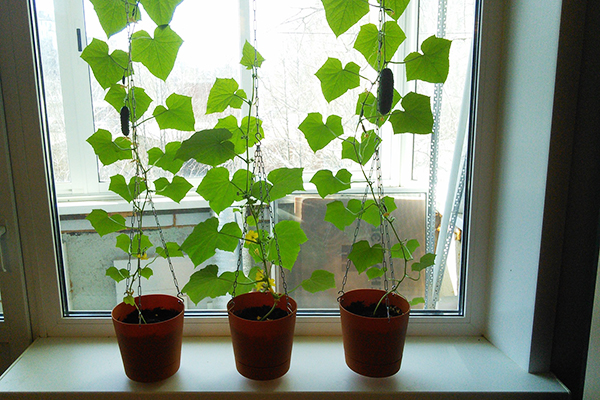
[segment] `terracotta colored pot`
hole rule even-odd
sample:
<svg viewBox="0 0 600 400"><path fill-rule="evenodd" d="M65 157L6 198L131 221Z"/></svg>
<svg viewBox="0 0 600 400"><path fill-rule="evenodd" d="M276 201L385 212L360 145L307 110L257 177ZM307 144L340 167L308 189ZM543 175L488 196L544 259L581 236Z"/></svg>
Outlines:
<svg viewBox="0 0 600 400"><path fill-rule="evenodd" d="M159 307L166 309L171 309L179 311L178 316L162 322L146 324L132 324L121 322L130 313L136 309L132 306L124 303L119 304L112 310L112 318L126 374L130 379L140 382L155 382L168 378L178 371L180 364L184 315L184 306L181 300L174 296L158 294L140 296L142 309L153 309Z"/></svg>
<svg viewBox="0 0 600 400"><path fill-rule="evenodd" d="M385 293L385 291L376 289L357 289L345 293L340 299L340 311L344 349L346 362L350 369L362 375L372 377L385 377L393 375L400 369L410 311L410 305L404 298L395 294L390 295L390 304L398 307L403 311L403 315L386 318L380 318L366 317L351 313L344 308L356 301L363 301L365 305L377 303Z"/></svg>
<svg viewBox="0 0 600 400"><path fill-rule="evenodd" d="M252 321L235 316L234 312L247 308L267 305L271 307L274 303L274 299L270 293L251 292L237 296L229 302L227 306L234 353L238 372L245 377L256 380L269 380L281 377L289 370L290 365L297 306L295 301L288 296L290 309L284 296L276 307L284 310L291 311L288 316L279 319L268 321Z"/></svg>

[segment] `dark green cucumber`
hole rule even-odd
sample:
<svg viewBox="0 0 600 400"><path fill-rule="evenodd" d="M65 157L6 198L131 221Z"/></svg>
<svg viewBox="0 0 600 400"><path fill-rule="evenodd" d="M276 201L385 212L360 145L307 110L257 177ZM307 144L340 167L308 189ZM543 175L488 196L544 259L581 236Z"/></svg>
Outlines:
<svg viewBox="0 0 600 400"><path fill-rule="evenodd" d="M394 79L392 71L388 68L384 68L381 72L380 75L378 91L377 100L377 109L380 114L385 115L389 113L391 109L393 100L394 88Z"/></svg>

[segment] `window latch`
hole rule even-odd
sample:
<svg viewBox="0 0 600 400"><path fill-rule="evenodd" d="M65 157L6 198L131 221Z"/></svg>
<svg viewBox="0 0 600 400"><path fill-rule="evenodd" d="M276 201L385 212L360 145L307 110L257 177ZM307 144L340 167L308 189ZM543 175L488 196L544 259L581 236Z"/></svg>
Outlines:
<svg viewBox="0 0 600 400"><path fill-rule="evenodd" d="M5 233L6 233L6 229L5 226L0 226L0 270L3 272L7 272L6 268L5 267L2 249L2 238Z"/></svg>

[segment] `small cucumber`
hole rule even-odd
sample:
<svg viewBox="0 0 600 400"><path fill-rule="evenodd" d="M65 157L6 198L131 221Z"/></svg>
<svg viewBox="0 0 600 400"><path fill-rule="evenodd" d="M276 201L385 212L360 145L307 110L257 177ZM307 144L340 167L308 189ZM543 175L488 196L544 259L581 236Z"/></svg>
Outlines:
<svg viewBox="0 0 600 400"><path fill-rule="evenodd" d="M129 134L129 126L130 112L128 107L127 106L123 106L120 111L121 125L121 130L123 134L126 138Z"/></svg>
<svg viewBox="0 0 600 400"><path fill-rule="evenodd" d="M378 91L377 102L377 109L380 114L385 115L389 113L391 109L393 100L394 88L394 79L392 71L388 68L384 68L380 74Z"/></svg>

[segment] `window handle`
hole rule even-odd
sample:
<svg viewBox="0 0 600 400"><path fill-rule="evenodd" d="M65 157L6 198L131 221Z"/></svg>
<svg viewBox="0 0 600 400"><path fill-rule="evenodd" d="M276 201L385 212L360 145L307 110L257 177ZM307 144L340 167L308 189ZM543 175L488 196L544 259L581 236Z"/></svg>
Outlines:
<svg viewBox="0 0 600 400"><path fill-rule="evenodd" d="M2 238L5 233L6 233L6 229L5 226L0 226L0 270L3 272L7 272L6 268L5 267L2 249Z"/></svg>

